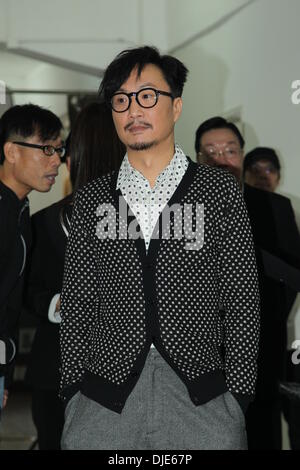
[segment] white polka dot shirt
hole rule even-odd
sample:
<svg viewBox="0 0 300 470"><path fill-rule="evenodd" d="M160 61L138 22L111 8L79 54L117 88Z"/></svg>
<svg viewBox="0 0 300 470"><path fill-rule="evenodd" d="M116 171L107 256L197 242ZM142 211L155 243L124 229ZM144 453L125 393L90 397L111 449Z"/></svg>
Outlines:
<svg viewBox="0 0 300 470"><path fill-rule="evenodd" d="M117 189L120 189L127 203L134 214L141 228L145 242L146 250L148 250L152 233L160 214L172 196L188 167L188 160L180 147L176 143L174 156L169 164L157 177L154 187L151 188L149 181L137 170L131 166L126 153L119 172L117 184Z"/></svg>

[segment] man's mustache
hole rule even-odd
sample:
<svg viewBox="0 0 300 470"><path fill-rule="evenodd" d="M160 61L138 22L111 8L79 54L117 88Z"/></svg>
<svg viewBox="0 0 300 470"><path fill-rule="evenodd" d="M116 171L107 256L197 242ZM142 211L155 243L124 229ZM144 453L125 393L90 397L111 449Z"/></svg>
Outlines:
<svg viewBox="0 0 300 470"><path fill-rule="evenodd" d="M144 127L147 127L152 128L152 125L149 123L142 121L131 121L133 122L129 122L124 128L124 130L126 130L130 129L130 127L134 126L138 126L140 125Z"/></svg>

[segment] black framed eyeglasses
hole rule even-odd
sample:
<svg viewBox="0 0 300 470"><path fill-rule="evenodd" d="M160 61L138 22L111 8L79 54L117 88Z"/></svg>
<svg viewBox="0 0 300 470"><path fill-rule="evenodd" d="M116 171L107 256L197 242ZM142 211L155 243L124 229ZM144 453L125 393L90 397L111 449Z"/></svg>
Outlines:
<svg viewBox="0 0 300 470"><path fill-rule="evenodd" d="M55 147L51 145L43 145L28 143L27 142L13 141L13 143L22 146L26 147L33 148L41 149L45 155L49 157L53 156L55 152L56 152L61 159L65 156L66 152L66 147L64 146L59 147Z"/></svg>
<svg viewBox="0 0 300 470"><path fill-rule="evenodd" d="M124 112L128 110L131 104L132 98L134 96L137 102L141 107L146 108L152 108L157 104L159 96L160 95L168 96L174 99L174 96L170 93L165 91L159 90L152 88L144 88L136 92L127 93L123 92L117 92L113 94L110 103L111 106L114 111L120 113Z"/></svg>

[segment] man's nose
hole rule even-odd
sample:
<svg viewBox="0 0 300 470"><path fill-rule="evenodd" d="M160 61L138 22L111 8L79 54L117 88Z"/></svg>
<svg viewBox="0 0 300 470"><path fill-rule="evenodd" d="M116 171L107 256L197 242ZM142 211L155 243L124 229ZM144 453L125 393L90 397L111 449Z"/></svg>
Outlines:
<svg viewBox="0 0 300 470"><path fill-rule="evenodd" d="M269 179L269 175L265 172L259 172L258 174L258 178L261 180L265 181Z"/></svg>
<svg viewBox="0 0 300 470"><path fill-rule="evenodd" d="M61 160L57 152L56 152L50 157L51 167L55 167L58 168L61 164Z"/></svg>
<svg viewBox="0 0 300 470"><path fill-rule="evenodd" d="M214 162L218 165L223 165L228 163L228 159L225 154L221 151L215 153L217 154L213 156L213 158Z"/></svg>
<svg viewBox="0 0 300 470"><path fill-rule="evenodd" d="M129 108L129 115L132 116L142 115L143 113L143 109L138 103L136 99L136 96L132 96L131 98L131 102Z"/></svg>

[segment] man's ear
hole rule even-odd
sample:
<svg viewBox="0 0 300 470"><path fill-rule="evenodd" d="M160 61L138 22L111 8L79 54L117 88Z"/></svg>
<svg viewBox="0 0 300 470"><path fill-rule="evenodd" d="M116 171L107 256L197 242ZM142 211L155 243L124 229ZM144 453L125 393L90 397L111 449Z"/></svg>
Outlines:
<svg viewBox="0 0 300 470"><path fill-rule="evenodd" d="M11 142L6 142L3 147L5 158L8 162L12 164L15 163L16 157L16 152L15 145Z"/></svg>
<svg viewBox="0 0 300 470"><path fill-rule="evenodd" d="M178 97L173 100L173 109L174 119L174 123L178 120L181 114L182 110L182 98L180 97Z"/></svg>

